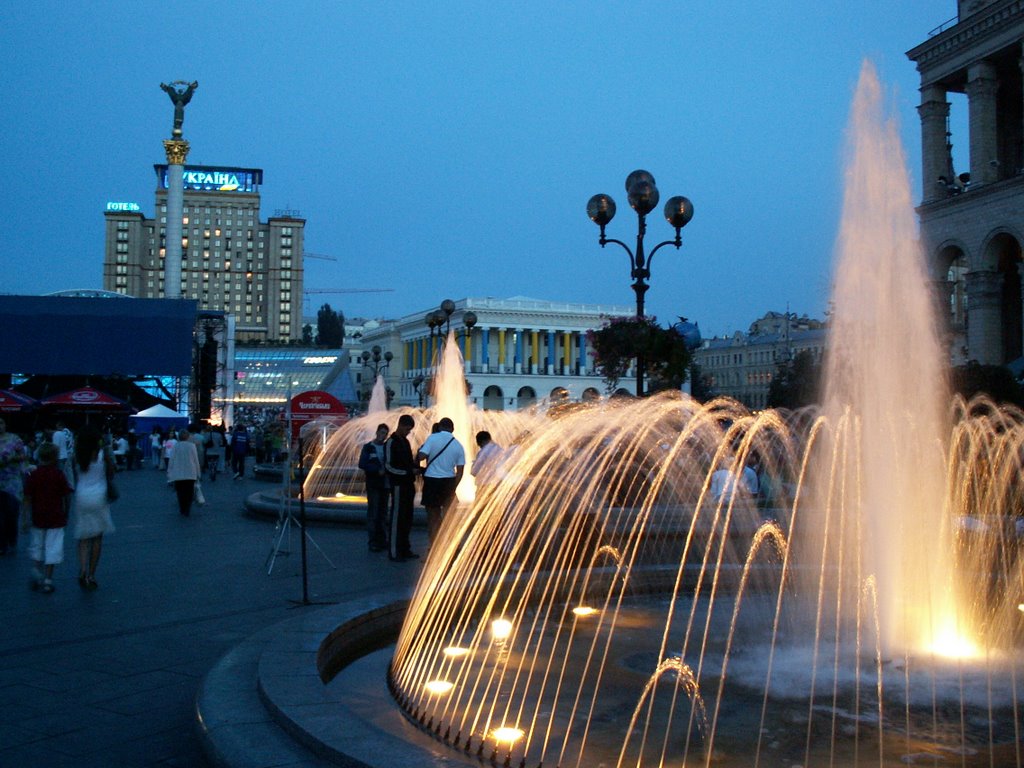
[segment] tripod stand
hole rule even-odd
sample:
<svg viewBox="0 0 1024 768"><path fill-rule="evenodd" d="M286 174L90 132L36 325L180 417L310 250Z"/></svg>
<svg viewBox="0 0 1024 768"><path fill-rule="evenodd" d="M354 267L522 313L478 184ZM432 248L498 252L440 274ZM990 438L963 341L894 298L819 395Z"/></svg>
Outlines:
<svg viewBox="0 0 1024 768"><path fill-rule="evenodd" d="M300 481L299 492L299 517L294 516L291 488L291 457L289 457L284 473L284 482L281 505L275 530L275 541L265 563L269 577L279 556L290 554L291 540L291 525L295 525L302 534L301 545L303 585L304 602L308 602L307 593L307 570L306 541L312 544L332 568L337 567L309 534L306 524L304 489ZM300 480L303 474L303 442L300 437L298 445ZM286 535L288 539L288 549L282 549Z"/></svg>

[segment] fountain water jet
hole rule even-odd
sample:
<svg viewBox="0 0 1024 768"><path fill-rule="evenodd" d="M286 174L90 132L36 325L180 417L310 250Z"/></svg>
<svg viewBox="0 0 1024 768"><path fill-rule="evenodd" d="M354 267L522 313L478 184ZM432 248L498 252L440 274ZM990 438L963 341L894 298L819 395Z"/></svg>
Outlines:
<svg viewBox="0 0 1024 768"><path fill-rule="evenodd" d="M372 389L367 408L367 416L386 412L388 409L387 387L383 375L378 375Z"/></svg>
<svg viewBox="0 0 1024 768"><path fill-rule="evenodd" d="M1014 489L1024 453L1024 415L978 402L950 407L923 269L916 251L910 194L894 129L881 121L880 86L866 65L853 111L827 403L820 411L751 413L727 400L705 404L669 394L631 403L606 403L537 425L507 463L505 480L487 497L445 523L417 586L389 670L389 684L403 708L477 748L519 763L569 765L886 765L899 762L936 764L953 755L961 765L1022 765L1019 683L1024 573L1009 526L1024 500ZM712 473L755 460L780 494L768 510L742 492L718 501L710 495ZM975 659L940 657L934 645L946 630L981 650ZM673 670L687 670L694 687L680 698ZM452 683L443 699L423 693L432 679ZM507 727L523 734L511 744L495 736ZM964 517L976 520L977 533L955 523ZM581 618L574 606L593 607L597 612Z"/></svg>

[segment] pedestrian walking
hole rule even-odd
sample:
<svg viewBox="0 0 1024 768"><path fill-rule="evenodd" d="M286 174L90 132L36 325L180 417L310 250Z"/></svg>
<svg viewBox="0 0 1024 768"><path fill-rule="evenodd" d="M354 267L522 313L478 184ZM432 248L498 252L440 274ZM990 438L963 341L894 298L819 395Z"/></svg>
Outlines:
<svg viewBox="0 0 1024 768"><path fill-rule="evenodd" d="M232 465L234 470L234 479L238 479L243 477L245 473L245 464L249 449L249 434L247 428L244 424L236 425L232 435L231 444Z"/></svg>
<svg viewBox="0 0 1024 768"><path fill-rule="evenodd" d="M38 450L39 466L30 473L25 482L25 498L31 517L29 556L34 561L32 588L45 593L54 592L53 575L55 566L63 562L65 530L68 520L68 509L72 490L64 474L57 466L59 449L51 443L44 443Z"/></svg>
<svg viewBox="0 0 1024 768"><path fill-rule="evenodd" d="M29 457L28 451L20 438L16 434L6 432L6 423L0 418L0 555L16 552L19 522L24 485L24 473Z"/></svg>
<svg viewBox="0 0 1024 768"><path fill-rule="evenodd" d="M75 462L78 478L73 497L73 508L75 516L74 538L78 541L79 573L79 584L84 590L95 590L98 586L95 575L102 550L103 535L115 531L109 504L116 498L113 483L114 466L112 458L102 443L102 437L98 431L86 428L77 436L75 450Z"/></svg>
<svg viewBox="0 0 1024 768"><path fill-rule="evenodd" d="M179 434L170 456L167 470L168 482L172 483L177 497L180 514L185 517L189 517L195 494L196 483L201 474L201 469L196 446L190 439L190 433L186 430L182 430Z"/></svg>

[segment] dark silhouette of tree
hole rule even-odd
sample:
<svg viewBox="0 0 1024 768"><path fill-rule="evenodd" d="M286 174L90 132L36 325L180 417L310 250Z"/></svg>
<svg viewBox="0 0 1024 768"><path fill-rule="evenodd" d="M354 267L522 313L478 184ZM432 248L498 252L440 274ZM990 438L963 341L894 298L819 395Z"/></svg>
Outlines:
<svg viewBox="0 0 1024 768"><path fill-rule="evenodd" d="M780 363L769 387L767 406L771 408L780 408L794 409L817 403L819 399L822 368L816 361L810 350L804 350L797 353L792 360Z"/></svg>
<svg viewBox="0 0 1024 768"><path fill-rule="evenodd" d="M691 383L691 396L699 402L706 402L714 397L714 393L710 383L710 377L704 374L699 364L695 362L690 365L689 380Z"/></svg>
<svg viewBox="0 0 1024 768"><path fill-rule="evenodd" d="M984 393L997 403L1010 403L1024 408L1024 390L1021 385L1014 377L1010 370L1002 366L980 364L976 361L971 361L966 364L953 369L951 383L953 392L961 395L967 400L980 393Z"/></svg>
<svg viewBox="0 0 1024 768"><path fill-rule="evenodd" d="M333 310L326 302L318 311L317 320L317 332L315 341L318 346L334 349L339 349L343 347L344 335L344 318L342 314Z"/></svg>
<svg viewBox="0 0 1024 768"><path fill-rule="evenodd" d="M683 337L673 328L661 328L653 317L624 317L612 319L600 329L588 331L587 340L594 352L595 366L605 380L608 392L613 392L636 359L639 352L645 360L645 370L649 391L653 392L668 389L678 389L687 380L691 359L691 354Z"/></svg>
<svg viewBox="0 0 1024 768"><path fill-rule="evenodd" d="M314 342L312 326L308 323L303 326L302 331L302 344L308 346L312 346Z"/></svg>

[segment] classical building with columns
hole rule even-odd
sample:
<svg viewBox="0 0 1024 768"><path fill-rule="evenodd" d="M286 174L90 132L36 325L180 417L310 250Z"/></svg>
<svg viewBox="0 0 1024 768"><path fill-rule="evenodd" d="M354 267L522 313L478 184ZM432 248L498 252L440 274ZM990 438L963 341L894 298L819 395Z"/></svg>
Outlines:
<svg viewBox="0 0 1024 768"><path fill-rule="evenodd" d="M443 335L450 325L464 358L471 402L487 410L519 410L544 399L576 401L597 398L606 393L606 383L594 369L592 351L587 342L587 331L600 328L608 318L631 315L634 311L628 306L563 303L519 297L506 299L468 298L456 301L449 323L435 331L424 321L427 309L365 330L360 341L364 350L376 345L394 354L385 378L396 394L395 405L428 404L430 382ZM635 388L633 377L620 379L619 388L628 393ZM366 376L361 384L365 394L373 384ZM476 315L476 323L467 328L466 314Z"/></svg>
<svg viewBox="0 0 1024 768"><path fill-rule="evenodd" d="M907 52L921 75L922 201L919 210L922 240L948 323L946 327L953 364L974 360L984 364L1008 364L1024 356L1021 252L1024 230L1024 5L1021 0L959 0L957 17L932 31L927 41ZM970 170L953 169L950 117L949 93L966 94L969 112L968 131Z"/></svg>

